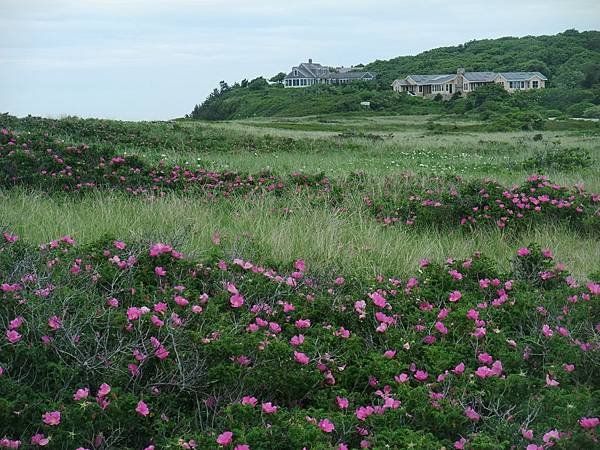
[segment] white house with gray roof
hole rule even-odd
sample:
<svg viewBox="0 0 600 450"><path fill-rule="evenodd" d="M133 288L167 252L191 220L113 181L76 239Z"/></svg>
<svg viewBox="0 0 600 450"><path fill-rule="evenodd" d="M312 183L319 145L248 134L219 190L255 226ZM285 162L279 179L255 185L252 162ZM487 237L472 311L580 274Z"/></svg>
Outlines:
<svg viewBox="0 0 600 450"><path fill-rule="evenodd" d="M467 72L463 69L458 69L457 74L419 75L409 75L405 78L396 80L391 84L395 92L408 92L413 95L432 98L439 94L444 98L448 98L457 92L466 94L485 84L496 83L501 84L509 93L524 90L544 88L547 78L539 72Z"/></svg>
<svg viewBox="0 0 600 450"><path fill-rule="evenodd" d="M343 84L359 80L368 81L375 79L375 75L371 72L356 71L352 68L340 68L332 69L313 62L311 58L306 62L293 67L291 71L283 80L284 87L289 88L300 88L310 86L316 84Z"/></svg>

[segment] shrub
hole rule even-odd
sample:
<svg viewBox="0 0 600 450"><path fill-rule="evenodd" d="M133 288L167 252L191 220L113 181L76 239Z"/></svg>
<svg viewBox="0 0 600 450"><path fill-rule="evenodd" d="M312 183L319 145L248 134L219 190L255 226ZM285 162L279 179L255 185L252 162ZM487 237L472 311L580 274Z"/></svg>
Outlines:
<svg viewBox="0 0 600 450"><path fill-rule="evenodd" d="M423 261L413 277L402 281L392 275L361 278L337 275L314 277L301 259L276 269L242 259L228 259L219 248L206 260L190 260L165 243L127 242L107 237L80 248L68 235L35 248L7 231L0 236L0 316L3 320L0 353L0 446L14 448L15 441L41 443L48 448L185 448L211 449L248 444L250 448L358 448L367 444L374 448L506 448L527 445L524 430L538 443L547 432L565 448L592 448L596 439L594 414L600 398L594 383L600 374L594 359L598 349L597 339L600 287L597 283L578 284L548 251L533 245L518 250L509 272L477 253L465 260Z"/></svg>
<svg viewBox="0 0 600 450"><path fill-rule="evenodd" d="M533 155L522 162L522 168L529 170L541 170L539 169L569 171L584 168L591 167L592 163L591 157L588 151L580 148L548 148L540 151L536 151Z"/></svg>

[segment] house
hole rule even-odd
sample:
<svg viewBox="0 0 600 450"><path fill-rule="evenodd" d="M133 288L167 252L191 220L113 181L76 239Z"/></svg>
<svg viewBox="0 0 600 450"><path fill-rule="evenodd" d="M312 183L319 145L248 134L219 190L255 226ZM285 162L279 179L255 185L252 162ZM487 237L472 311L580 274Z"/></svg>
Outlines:
<svg viewBox="0 0 600 450"><path fill-rule="evenodd" d="M307 63L303 63L293 67L291 71L283 80L284 87L289 88L305 87L317 84L344 84L359 80L368 81L375 79L375 73L356 71L351 68L344 68L332 69L313 62L310 58Z"/></svg>
<svg viewBox="0 0 600 450"><path fill-rule="evenodd" d="M456 74L422 75L409 75L405 78L395 80L392 84L393 90L397 92L407 92L414 95L432 98L439 94L444 98L448 98L457 92L466 94L485 84L497 83L502 85L510 93L520 90L539 89L545 87L546 77L539 72L467 72L463 69L458 69Z"/></svg>

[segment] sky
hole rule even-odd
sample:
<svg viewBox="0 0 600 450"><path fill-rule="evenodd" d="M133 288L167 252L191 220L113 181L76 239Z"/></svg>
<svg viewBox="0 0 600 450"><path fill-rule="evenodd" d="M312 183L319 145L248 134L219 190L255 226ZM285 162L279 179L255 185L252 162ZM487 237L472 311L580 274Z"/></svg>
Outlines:
<svg viewBox="0 0 600 450"><path fill-rule="evenodd" d="M504 0L499 2L467 0L455 1L425 0L128 0L0 0L0 111L22 116L29 114L53 117L70 115L128 120L158 120L182 117L205 98L222 79L230 83L259 76L270 77L308 59L330 66L347 66L421 52L436 47L460 44L475 39L530 35L553 34L572 28L582 31L600 28L600 0Z"/></svg>

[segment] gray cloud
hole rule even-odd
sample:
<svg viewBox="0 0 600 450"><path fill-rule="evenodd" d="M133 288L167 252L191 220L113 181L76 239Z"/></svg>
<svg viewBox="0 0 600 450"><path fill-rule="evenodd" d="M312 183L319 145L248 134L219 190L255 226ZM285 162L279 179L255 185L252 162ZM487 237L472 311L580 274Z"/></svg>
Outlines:
<svg viewBox="0 0 600 450"><path fill-rule="evenodd" d="M168 118L183 115L204 98L221 79L231 81L273 74L309 57L330 65L347 65L411 54L439 46L454 45L473 39L532 34L553 34L569 28L595 29L600 21L600 11L595 0L531 0L527 2L507 0L499 4L470 0L458 3L434 0L424 0L418 3L394 0L371 1L357 0L304 0L300 2L284 2L272 0L132 0L125 2L118 0L0 0L0 110L22 115L27 113L48 115L69 114L137 119Z"/></svg>

